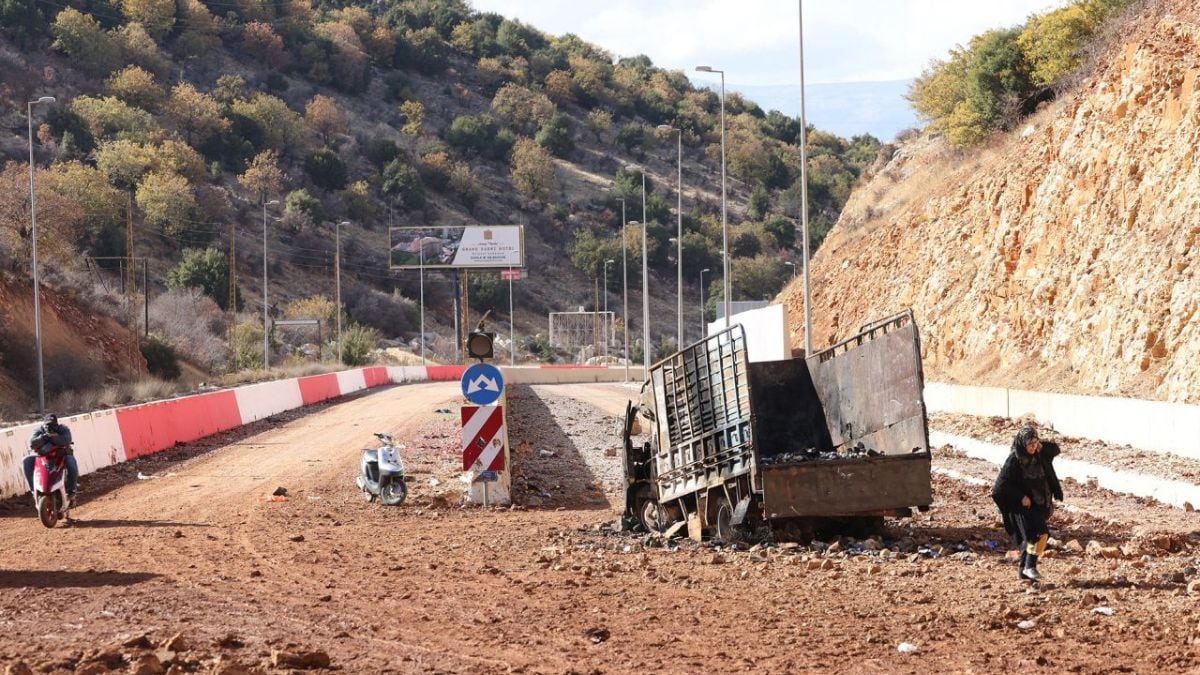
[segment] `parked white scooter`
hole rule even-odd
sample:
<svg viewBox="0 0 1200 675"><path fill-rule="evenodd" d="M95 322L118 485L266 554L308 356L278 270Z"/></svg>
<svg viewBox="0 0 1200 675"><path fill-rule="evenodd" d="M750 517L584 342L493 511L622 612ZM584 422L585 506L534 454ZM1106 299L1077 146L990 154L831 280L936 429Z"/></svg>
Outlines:
<svg viewBox="0 0 1200 675"><path fill-rule="evenodd" d="M356 480L357 486L363 491L365 499L369 502L374 501L377 496L382 504L390 506L398 506L406 500L407 488L405 481L405 468L392 435L384 433L374 433L382 444L378 449L364 449L360 466L360 473Z"/></svg>

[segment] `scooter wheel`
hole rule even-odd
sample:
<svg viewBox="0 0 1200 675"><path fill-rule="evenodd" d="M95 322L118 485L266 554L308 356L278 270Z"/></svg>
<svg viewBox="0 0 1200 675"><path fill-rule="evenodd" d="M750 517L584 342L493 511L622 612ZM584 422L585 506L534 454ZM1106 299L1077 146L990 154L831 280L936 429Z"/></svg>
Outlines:
<svg viewBox="0 0 1200 675"><path fill-rule="evenodd" d="M59 512L56 499L51 495L40 495L37 499L37 508L40 522L47 528L53 528L57 524L59 517Z"/></svg>
<svg viewBox="0 0 1200 675"><path fill-rule="evenodd" d="M405 501L407 494L407 487L402 479L396 479L389 482L380 488L380 499L383 504L389 506L396 506L400 505Z"/></svg>

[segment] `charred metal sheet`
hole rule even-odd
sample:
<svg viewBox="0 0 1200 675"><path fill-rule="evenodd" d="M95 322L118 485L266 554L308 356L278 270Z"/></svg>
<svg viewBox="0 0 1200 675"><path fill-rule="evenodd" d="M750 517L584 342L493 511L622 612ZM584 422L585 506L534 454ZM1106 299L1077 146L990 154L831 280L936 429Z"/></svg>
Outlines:
<svg viewBox="0 0 1200 675"><path fill-rule="evenodd" d="M923 381L916 328L909 315L877 325L870 334L865 334L807 359L815 389L822 405L833 446L852 445L859 441L884 453L909 453L913 448L928 449L925 427L925 409L922 393Z"/></svg>
<svg viewBox="0 0 1200 675"><path fill-rule="evenodd" d="M765 467L763 471L765 515L769 518L828 516L849 516L878 511L931 504L930 457L928 452L906 456L896 455L867 459L803 462Z"/></svg>

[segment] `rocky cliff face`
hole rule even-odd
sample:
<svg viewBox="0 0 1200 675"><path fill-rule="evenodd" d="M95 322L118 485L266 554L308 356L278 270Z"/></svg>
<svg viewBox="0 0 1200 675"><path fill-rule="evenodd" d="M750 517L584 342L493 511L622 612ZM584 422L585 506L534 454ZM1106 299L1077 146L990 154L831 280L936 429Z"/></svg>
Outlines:
<svg viewBox="0 0 1200 675"><path fill-rule="evenodd" d="M902 146L888 164L857 191L813 263L813 347L825 347L869 320L912 306L923 334L928 379L1084 393L1115 394L1200 403L1200 247L1200 166L1196 162L1200 135L1200 7L1189 0L1150 2L1121 31L1080 84L987 149L964 154L951 151L937 138L920 137ZM798 281L780 296L789 307L794 343L802 344L802 297Z"/></svg>

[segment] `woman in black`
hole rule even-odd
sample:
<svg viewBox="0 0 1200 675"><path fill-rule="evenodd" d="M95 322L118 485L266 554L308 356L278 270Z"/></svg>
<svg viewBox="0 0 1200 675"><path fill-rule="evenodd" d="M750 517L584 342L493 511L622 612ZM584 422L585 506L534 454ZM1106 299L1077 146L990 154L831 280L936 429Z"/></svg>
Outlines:
<svg viewBox="0 0 1200 675"><path fill-rule="evenodd" d="M1001 513L1005 529L1015 540L1021 552L1018 573L1021 579L1038 580L1037 561L1044 552L1048 536L1047 521L1053 510L1053 499L1062 501L1063 493L1052 463L1061 450L1055 442L1041 442L1033 426L1023 426L1013 439L1011 451L993 486L992 496Z"/></svg>

